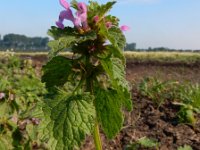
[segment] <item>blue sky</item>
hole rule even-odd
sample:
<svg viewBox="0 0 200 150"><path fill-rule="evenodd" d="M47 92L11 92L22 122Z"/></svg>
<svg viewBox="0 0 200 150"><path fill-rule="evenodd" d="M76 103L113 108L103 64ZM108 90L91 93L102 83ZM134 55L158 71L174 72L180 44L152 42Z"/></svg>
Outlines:
<svg viewBox="0 0 200 150"><path fill-rule="evenodd" d="M131 30L125 33L127 38L127 42L136 42L138 48L158 47L162 46L170 48L183 49L200 49L200 0L118 0L118 3L114 7L110 13L119 17L121 25L125 24L131 27ZM8 33L13 33L24 34L28 36L47 36L46 32L50 26L54 24L58 17L59 13L63 9L59 4L58 0L1 0L0 3L0 34L4 35ZM100 2L104 3L109 0L101 0ZM86 2L88 0L82 0Z"/></svg>

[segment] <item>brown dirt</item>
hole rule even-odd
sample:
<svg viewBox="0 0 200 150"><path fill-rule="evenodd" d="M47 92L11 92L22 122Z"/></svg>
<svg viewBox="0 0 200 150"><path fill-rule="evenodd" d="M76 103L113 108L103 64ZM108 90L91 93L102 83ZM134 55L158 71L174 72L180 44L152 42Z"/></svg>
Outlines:
<svg viewBox="0 0 200 150"><path fill-rule="evenodd" d="M101 138L103 142L103 150L123 150L128 144L133 143L144 136L155 139L160 143L159 150L176 150L180 146L186 145L190 145L194 150L200 150L200 115L197 116L197 122L194 128L188 124L179 124L175 114L179 109L179 107L174 105L169 101L166 101L158 110L154 105L150 99L140 96L136 90L132 90L134 108L131 113L126 113L124 127L118 135L112 140L108 140L101 132ZM141 62L128 61L126 70L127 74L127 79L132 83L137 83L141 81L144 77L155 77L161 80L173 80L181 82L185 82L200 83L200 63L189 64L179 63L169 63L147 62L139 63ZM88 137L85 142L81 149L84 150L95 150L93 142L92 137ZM39 58L32 58L34 61L36 66L41 67L45 63L46 59L44 56ZM142 146L139 150L146 150Z"/></svg>
<svg viewBox="0 0 200 150"><path fill-rule="evenodd" d="M126 69L127 79L128 80L132 82L138 82L145 77L155 77L160 80L172 80L181 82L185 82L200 83L200 62L191 64L184 63L178 62L167 63L155 62L139 62L129 61L128 60Z"/></svg>

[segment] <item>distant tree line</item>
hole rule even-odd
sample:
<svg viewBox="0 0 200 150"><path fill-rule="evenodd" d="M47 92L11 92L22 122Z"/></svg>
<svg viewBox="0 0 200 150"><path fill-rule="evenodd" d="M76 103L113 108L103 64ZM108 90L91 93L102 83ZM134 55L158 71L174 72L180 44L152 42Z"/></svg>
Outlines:
<svg viewBox="0 0 200 150"><path fill-rule="evenodd" d="M16 51L20 50L21 51L47 51L49 49L47 45L48 41L49 43L49 38L47 37L28 37L24 35L14 34L8 34L4 36L3 37L2 39L0 35L0 50L14 49Z"/></svg>
<svg viewBox="0 0 200 150"><path fill-rule="evenodd" d="M130 51L136 51L136 43L127 43L125 49L126 52L127 50Z"/></svg>
<svg viewBox="0 0 200 150"><path fill-rule="evenodd" d="M143 52L141 51L150 52L159 52L157 51L162 52L200 52L200 48L199 50L183 49L185 50L181 49L172 49L165 47L156 47L154 48L150 47L146 49L137 49L136 47L136 43L129 43L128 45L128 42L125 48L125 51L130 51Z"/></svg>
<svg viewBox="0 0 200 150"><path fill-rule="evenodd" d="M137 49L134 51L138 51L142 52L140 51L151 52L159 52L157 51L162 52L200 52L200 49L195 50L187 49L172 49L165 47L157 47L153 48L149 47L148 49Z"/></svg>
<svg viewBox="0 0 200 150"><path fill-rule="evenodd" d="M1 38L1 34L0 37L0 51L4 51L8 49L14 49L14 51L48 51L49 49L49 47L47 45L49 41L49 38L47 37L28 37L24 35L14 34L7 34ZM182 52L192 52L190 51L196 52L200 52L200 50L184 50L178 49L180 50L175 49L171 49L164 47L160 47L152 48L150 47L146 49L140 49L136 48L136 43L127 43L125 49L123 50L128 51L150 51L148 52L155 51L166 51L173 52L171 51ZM65 49L69 51L71 49Z"/></svg>

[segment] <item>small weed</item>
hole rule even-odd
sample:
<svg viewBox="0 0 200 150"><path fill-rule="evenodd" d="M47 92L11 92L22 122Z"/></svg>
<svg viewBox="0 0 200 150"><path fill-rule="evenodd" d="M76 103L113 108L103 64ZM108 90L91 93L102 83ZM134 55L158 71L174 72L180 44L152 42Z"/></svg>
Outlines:
<svg viewBox="0 0 200 150"><path fill-rule="evenodd" d="M200 113L200 85L196 84L194 85L190 83L187 83L181 84L178 82L170 81L166 81L162 82L155 78L146 78L139 84L138 89L139 93L143 96L148 97L148 99L151 99L156 106L159 107L162 105L165 100L169 100L173 102L173 104L181 106L180 107L180 109L177 114L180 123L188 123L194 125L196 121L195 117L195 113Z"/></svg>
<svg viewBox="0 0 200 150"><path fill-rule="evenodd" d="M196 85L189 84L187 85L182 85L179 89L179 94L177 95L181 96L179 98L179 102L174 102L174 104L182 106L179 112L178 113L179 121L183 123L189 123L193 125L194 125L196 121L195 117L195 113L200 113L200 87L197 83Z"/></svg>
<svg viewBox="0 0 200 150"><path fill-rule="evenodd" d="M141 148L139 147L148 148L156 148L154 149L158 150L159 144L160 146L159 141L158 143L155 139L151 139L146 137L143 137L139 139L139 140L132 144L127 146L125 150L138 150Z"/></svg>
<svg viewBox="0 0 200 150"><path fill-rule="evenodd" d="M157 80L159 79L153 78L146 78L139 84L138 88L139 92L142 96L145 96L152 100L155 105L156 103L156 106L160 107L161 103L162 105L164 101L170 97L170 92L171 88L175 83L176 85L176 82L170 81L164 81L164 82Z"/></svg>
<svg viewBox="0 0 200 150"><path fill-rule="evenodd" d="M177 149L178 150L193 150L191 146L187 145L184 145L182 148L182 146Z"/></svg>
<svg viewBox="0 0 200 150"><path fill-rule="evenodd" d="M40 119L38 118L40 114L40 109L36 107L36 103L42 102L43 96L46 92L44 85L40 81L36 74L34 68L32 68L32 64L28 64L20 60L20 58L9 53L0 60L0 121L0 150L13 149L25 149L31 149L35 144L37 148L41 148L45 149L44 143L40 140L40 136L39 133L39 129Z"/></svg>

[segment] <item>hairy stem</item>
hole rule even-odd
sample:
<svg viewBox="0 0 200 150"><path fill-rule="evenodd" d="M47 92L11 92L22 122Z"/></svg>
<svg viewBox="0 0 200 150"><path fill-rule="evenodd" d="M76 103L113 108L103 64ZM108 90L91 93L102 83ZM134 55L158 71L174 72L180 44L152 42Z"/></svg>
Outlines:
<svg viewBox="0 0 200 150"><path fill-rule="evenodd" d="M98 121L96 121L94 131L94 139L96 150L102 150L102 145L100 137L99 128Z"/></svg>
<svg viewBox="0 0 200 150"><path fill-rule="evenodd" d="M102 150L102 144L99 131L99 124L97 118L96 119L94 129L93 137L95 145L96 150ZM86 67L87 65L90 66L90 67L86 69L88 74L89 71L90 73L89 73L87 78L86 79L86 85L87 91L88 91L93 95L94 95L93 86L93 80L91 76L91 74L90 74L91 72L90 59L89 57L86 57Z"/></svg>

